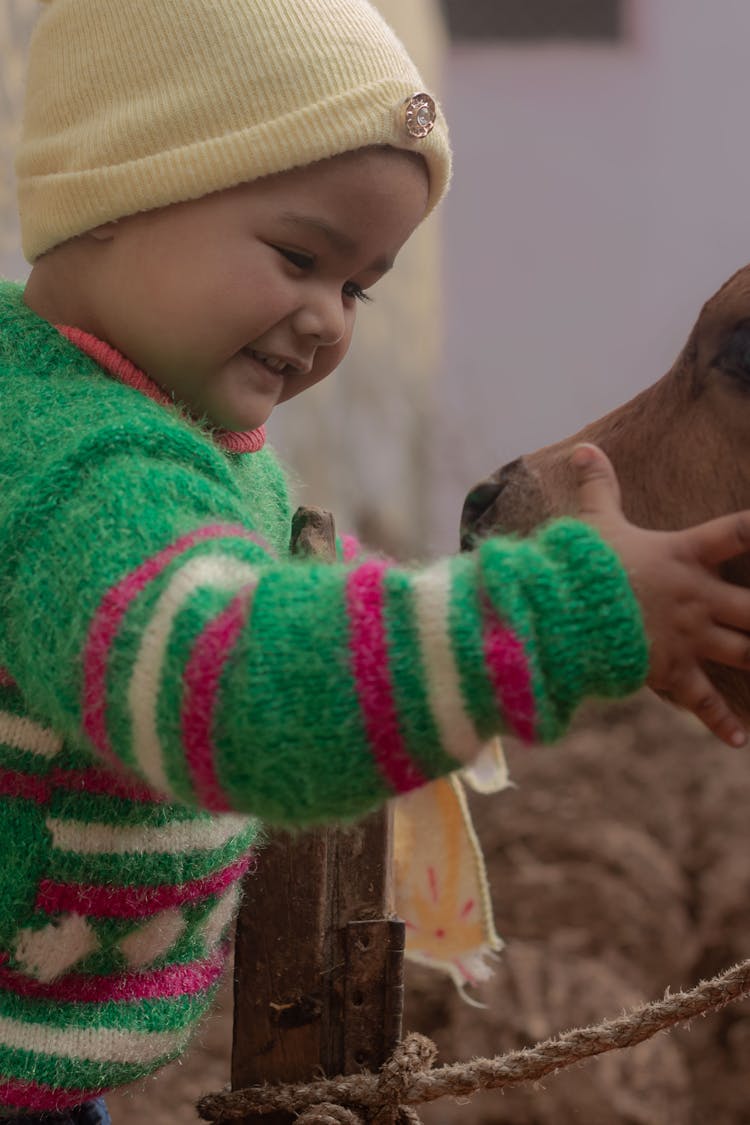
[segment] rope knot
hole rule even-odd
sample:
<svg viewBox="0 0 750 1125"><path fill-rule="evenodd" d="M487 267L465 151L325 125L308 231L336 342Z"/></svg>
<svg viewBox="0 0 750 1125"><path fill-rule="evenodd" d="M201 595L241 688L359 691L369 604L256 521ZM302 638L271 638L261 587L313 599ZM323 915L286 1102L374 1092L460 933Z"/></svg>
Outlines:
<svg viewBox="0 0 750 1125"><path fill-rule="evenodd" d="M418 1125L419 1119L415 1111L401 1104L414 1079L431 1068L437 1056L437 1047L428 1037L417 1033L411 1033L397 1046L389 1059L383 1064L378 1077L375 1100L380 1107L372 1119L374 1125Z"/></svg>

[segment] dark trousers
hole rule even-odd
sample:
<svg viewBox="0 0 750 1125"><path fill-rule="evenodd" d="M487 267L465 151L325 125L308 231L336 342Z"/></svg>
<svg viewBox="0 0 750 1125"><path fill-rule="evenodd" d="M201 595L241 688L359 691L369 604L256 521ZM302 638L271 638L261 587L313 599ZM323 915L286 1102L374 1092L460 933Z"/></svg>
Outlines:
<svg viewBox="0 0 750 1125"><path fill-rule="evenodd" d="M103 1098L96 1098L77 1107L59 1112L28 1115L25 1114L10 1118L0 1118L1 1125L11 1125L15 1123L19 1125L111 1125L111 1119Z"/></svg>

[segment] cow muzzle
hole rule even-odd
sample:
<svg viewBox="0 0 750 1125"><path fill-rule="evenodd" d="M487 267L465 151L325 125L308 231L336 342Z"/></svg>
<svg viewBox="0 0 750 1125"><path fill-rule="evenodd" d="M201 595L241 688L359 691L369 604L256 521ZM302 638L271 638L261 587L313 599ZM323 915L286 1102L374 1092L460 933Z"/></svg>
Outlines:
<svg viewBox="0 0 750 1125"><path fill-rule="evenodd" d="M505 465L473 487L465 499L462 511L460 529L462 550L472 550L478 541L492 534L514 534L528 535L541 523L549 519L552 513L538 479L535 474L528 466L523 456Z"/></svg>

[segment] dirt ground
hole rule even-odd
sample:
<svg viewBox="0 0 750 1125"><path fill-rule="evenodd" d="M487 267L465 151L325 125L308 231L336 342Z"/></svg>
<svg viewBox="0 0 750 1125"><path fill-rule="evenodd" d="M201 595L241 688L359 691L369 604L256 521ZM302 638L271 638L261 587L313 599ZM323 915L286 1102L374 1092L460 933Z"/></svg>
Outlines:
<svg viewBox="0 0 750 1125"><path fill-rule="evenodd" d="M461 1060L523 1046L570 1027L597 1021L672 989L686 988L750 955L750 753L731 751L713 740L691 719L645 695L627 703L587 710L564 742L553 748L507 747L516 790L472 800L477 828L487 855L498 929L508 943L493 978L477 995L487 1006L481 1011L464 1004L450 982L420 967L408 966L405 1028L429 1034L438 1044L441 1061ZM443 1101L421 1110L425 1125L653 1125L748 1125L750 1121L750 1003L744 1002L628 1051L615 1052L529 1087L482 1095L461 1104ZM206 1022L187 1058L147 1082L109 1098L114 1125L171 1125L198 1120L193 1104L202 1093L222 1088L228 1079L231 1036L231 994L227 979L215 1014Z"/></svg>

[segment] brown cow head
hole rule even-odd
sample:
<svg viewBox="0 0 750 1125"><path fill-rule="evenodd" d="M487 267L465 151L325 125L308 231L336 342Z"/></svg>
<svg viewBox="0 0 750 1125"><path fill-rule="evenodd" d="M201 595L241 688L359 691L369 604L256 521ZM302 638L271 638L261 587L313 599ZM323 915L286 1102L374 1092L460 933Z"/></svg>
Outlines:
<svg viewBox="0 0 750 1125"><path fill-rule="evenodd" d="M687 343L670 372L640 395L567 439L510 462L473 488L465 501L461 522L462 546L468 548L479 538L495 532L528 534L541 522L558 515L575 513L574 477L567 463L573 446L581 440L598 444L609 456L619 477L625 514L632 522L649 528L678 529L750 506L750 268L739 270L704 306ZM750 676L724 668L712 668L711 677L744 716L750 716ZM750 560L743 558L724 567L727 578L750 587Z"/></svg>

